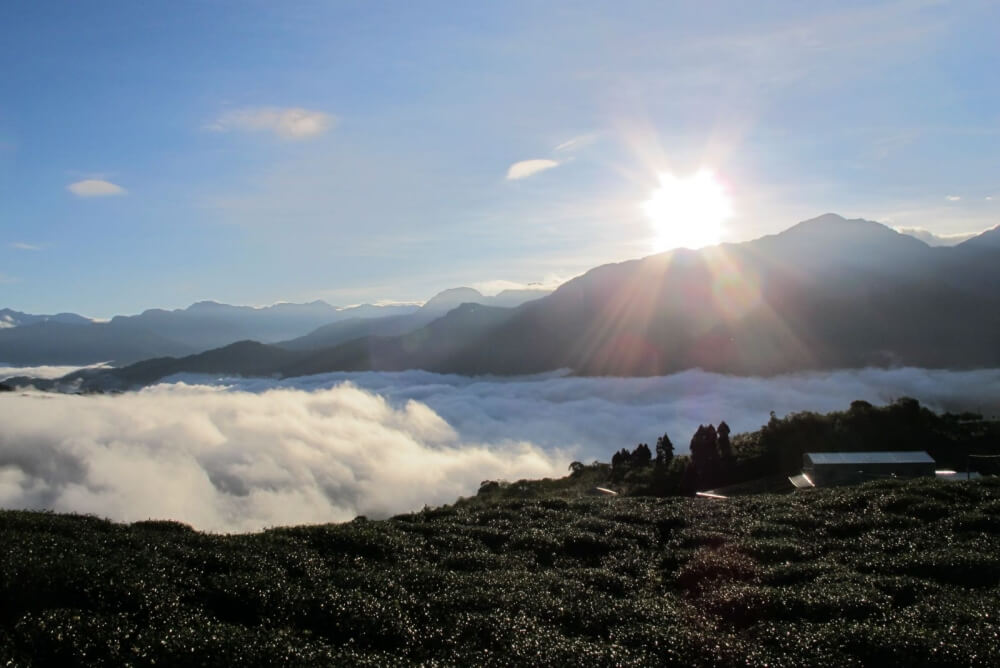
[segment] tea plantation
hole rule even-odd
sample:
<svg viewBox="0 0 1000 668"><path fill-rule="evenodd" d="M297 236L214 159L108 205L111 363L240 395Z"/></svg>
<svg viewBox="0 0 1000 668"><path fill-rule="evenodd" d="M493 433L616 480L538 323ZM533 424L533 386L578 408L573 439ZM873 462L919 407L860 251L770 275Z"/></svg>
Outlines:
<svg viewBox="0 0 1000 668"><path fill-rule="evenodd" d="M555 498L455 505L379 521L276 529L253 535L211 536L171 522L116 524L89 517L13 511L0 512L0 665L606 665L888 665L1000 666L1000 479L967 482L884 482L783 496L750 496L721 501L687 498Z"/></svg>

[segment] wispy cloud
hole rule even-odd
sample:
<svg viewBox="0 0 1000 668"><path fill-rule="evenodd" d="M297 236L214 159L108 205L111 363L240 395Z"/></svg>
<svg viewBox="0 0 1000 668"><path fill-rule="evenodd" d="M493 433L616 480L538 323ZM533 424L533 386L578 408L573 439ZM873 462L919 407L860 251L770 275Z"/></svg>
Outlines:
<svg viewBox="0 0 1000 668"><path fill-rule="evenodd" d="M41 250L41 246L31 244L22 242L13 242L9 244L10 247L18 250L33 251L37 251Z"/></svg>
<svg viewBox="0 0 1000 668"><path fill-rule="evenodd" d="M559 162L554 160L546 159L531 159L514 163L509 168L506 177L509 180L517 180L526 178L540 172L559 166Z"/></svg>
<svg viewBox="0 0 1000 668"><path fill-rule="evenodd" d="M954 201L959 201L961 200L961 196L955 195L949 195L945 198L949 201L956 202Z"/></svg>
<svg viewBox="0 0 1000 668"><path fill-rule="evenodd" d="M0 273L0 284L11 284L19 282L20 280L19 278Z"/></svg>
<svg viewBox="0 0 1000 668"><path fill-rule="evenodd" d="M80 197L97 197L116 196L123 195L127 193L126 189L114 183L101 179L86 179L69 184L66 189L72 193Z"/></svg>
<svg viewBox="0 0 1000 668"><path fill-rule="evenodd" d="M207 126L209 130L220 132L238 131L257 132L271 132L283 139L298 140L313 138L323 134L336 124L336 118L326 112L295 107L284 108L276 107L254 107L230 111L223 114Z"/></svg>
<svg viewBox="0 0 1000 668"><path fill-rule="evenodd" d="M476 282L470 286L485 295L495 295L505 290L536 290L542 292L551 291L557 288L569 279L564 277L559 277L552 275L545 277L542 281L522 282L501 279Z"/></svg>
<svg viewBox="0 0 1000 668"><path fill-rule="evenodd" d="M554 151L559 152L578 150L591 144L597 139L597 135L593 133L588 134L579 135L561 143L554 148Z"/></svg>
<svg viewBox="0 0 1000 668"><path fill-rule="evenodd" d="M41 379L56 379L82 369L96 369L109 368L109 364L101 362L96 364L83 366L58 366L50 365L23 367L0 366L0 381L15 377L23 376ZM0 328L17 326L16 322L7 315L7 320L0 319Z"/></svg>
<svg viewBox="0 0 1000 668"><path fill-rule="evenodd" d="M912 236L924 242L930 246L953 246L980 235L984 230L971 232L940 234L932 232L922 227L895 227L898 232Z"/></svg>

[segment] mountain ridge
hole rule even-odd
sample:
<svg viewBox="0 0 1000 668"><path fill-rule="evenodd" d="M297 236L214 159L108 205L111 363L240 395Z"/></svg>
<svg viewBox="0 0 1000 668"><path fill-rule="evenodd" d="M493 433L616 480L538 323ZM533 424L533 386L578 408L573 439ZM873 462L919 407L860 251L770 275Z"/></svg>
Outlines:
<svg viewBox="0 0 1000 668"><path fill-rule="evenodd" d="M442 291L426 302L413 313L376 319L351 319L325 325L303 336L275 344L290 350L317 350L359 338L375 336L383 337L398 336L420 329L454 309L472 303L487 306L512 308L547 295L550 291L536 290L505 290L492 297L487 297L475 289L463 287Z"/></svg>
<svg viewBox="0 0 1000 668"><path fill-rule="evenodd" d="M461 303L460 294L488 304L498 297L486 297L471 288L459 288L437 294L422 306L414 304L362 304L337 308L321 300L301 304L286 302L261 307L232 305L210 300L198 301L183 309L149 308L136 315L118 315L107 321L94 321L72 313L53 316L34 316L6 309L0 311L0 362L17 365L37 365L52 364L83 365L111 361L121 365L164 356L184 356L206 351L246 339L275 343L302 338L329 324L346 323L344 330L352 333L352 327L369 334L368 321L397 318L371 328L375 333L401 334L424 325ZM419 312L424 315L413 319L402 318ZM509 301L519 297L508 294L504 298ZM522 300L531 295L519 295Z"/></svg>
<svg viewBox="0 0 1000 668"><path fill-rule="evenodd" d="M264 370L267 375L303 375L333 371L422 369L440 373L514 375L568 368L582 375L646 376L667 374L690 368L741 375L771 375L806 370L903 365L961 368L1000 365L1000 253L989 247L933 247L874 222L826 215L799 224L782 233L738 244L724 244L695 251L680 249L623 262L598 266L567 282L547 296L510 308L462 305L408 332L381 334L359 328L356 336L327 347L293 350L294 357L267 351L276 364ZM226 357L231 366L214 366L212 372L238 374L262 371L256 362ZM190 371L191 362L181 359L163 367ZM92 375L112 380L117 371L95 371Z"/></svg>

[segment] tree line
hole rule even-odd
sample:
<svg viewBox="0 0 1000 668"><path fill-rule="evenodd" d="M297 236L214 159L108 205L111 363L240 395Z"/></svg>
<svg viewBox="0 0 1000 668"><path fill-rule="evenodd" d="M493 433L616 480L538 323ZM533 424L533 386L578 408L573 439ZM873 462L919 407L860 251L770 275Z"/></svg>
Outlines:
<svg viewBox="0 0 1000 668"><path fill-rule="evenodd" d="M612 483L620 493L631 495L676 495L800 473L803 452L926 450L941 467L964 471L966 467L984 474L996 474L1000 468L1000 420L972 412L936 414L912 398L903 397L885 406L876 407L865 401L852 401L848 410L821 414L805 411L778 417L772 412L767 423L756 431L732 435L727 423L700 425L690 439L690 454L677 455L668 433L660 436L652 449L648 443L640 443L633 449L622 448L613 454L610 464L595 462L589 467L575 461L570 467L577 482L587 471L596 485Z"/></svg>
<svg viewBox="0 0 1000 668"><path fill-rule="evenodd" d="M676 456L674 446L668 433L658 437L653 448L646 443L640 443L633 449L622 448L612 455L610 465L610 477L612 482L628 484L646 493L661 494L693 493L698 490L727 483L733 476L736 463L736 458L730 438L731 428L723 421L716 425L700 425L690 440L690 456ZM580 474L586 468L581 462L573 462L569 468L574 475Z"/></svg>

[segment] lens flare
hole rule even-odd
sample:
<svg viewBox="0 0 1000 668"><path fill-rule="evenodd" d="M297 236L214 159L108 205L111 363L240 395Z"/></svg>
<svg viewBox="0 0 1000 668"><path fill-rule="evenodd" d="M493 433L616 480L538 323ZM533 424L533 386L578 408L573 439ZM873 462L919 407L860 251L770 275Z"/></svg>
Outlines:
<svg viewBox="0 0 1000 668"><path fill-rule="evenodd" d="M662 251L680 247L694 249L717 244L722 240L722 225L732 214L730 200L725 190L710 170L702 169L689 177L681 178L669 173L659 174L660 186L641 207L650 219L654 234L653 243L655 250Z"/></svg>

